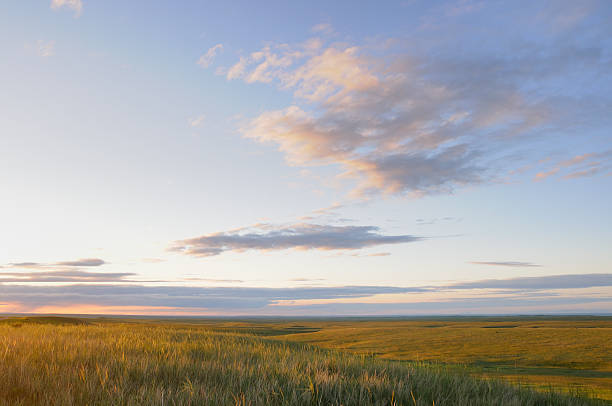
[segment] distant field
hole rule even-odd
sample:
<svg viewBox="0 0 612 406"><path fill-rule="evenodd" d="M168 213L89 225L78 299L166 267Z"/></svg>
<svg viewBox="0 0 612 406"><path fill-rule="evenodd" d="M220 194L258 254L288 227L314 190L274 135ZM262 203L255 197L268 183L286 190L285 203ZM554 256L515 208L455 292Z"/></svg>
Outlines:
<svg viewBox="0 0 612 406"><path fill-rule="evenodd" d="M560 389L590 391L596 396L612 401L612 318L591 318L583 317L561 318L476 318L458 318L400 321L385 321L359 320L301 323L310 328L315 328L320 331L284 336L283 338L291 341L312 344L326 348L334 348L375 355L387 359L436 362L462 365L475 375L502 378L512 382L539 387L553 386Z"/></svg>
<svg viewBox="0 0 612 406"><path fill-rule="evenodd" d="M481 380L470 377L466 372L508 377L526 376L531 382L542 384L555 376L585 383L601 396L610 382L610 335L612 319L538 320L441 319L431 320L331 320L175 320L25 317L0 320L0 405L68 405L77 404L192 405L550 405L593 405L607 402L512 386L493 380ZM450 365L423 363L424 361L445 361ZM397 361L389 359L413 360L418 362Z"/></svg>

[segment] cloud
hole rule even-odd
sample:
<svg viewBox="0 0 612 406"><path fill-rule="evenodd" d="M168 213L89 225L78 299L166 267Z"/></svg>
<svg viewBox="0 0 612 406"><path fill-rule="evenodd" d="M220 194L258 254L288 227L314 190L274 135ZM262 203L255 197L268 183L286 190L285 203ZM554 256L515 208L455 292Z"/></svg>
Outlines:
<svg viewBox="0 0 612 406"><path fill-rule="evenodd" d="M2 310L11 309L15 312L39 312L43 311L80 313L84 307L96 309L99 314L105 311L120 313L135 306L142 307L137 313L201 314L284 315L288 316L305 315L369 315L446 314L504 314L581 313L610 312L612 279L612 274L577 274L505 279L498 279L425 287L357 286L276 288L234 287L145 286L141 285L79 284L67 286L46 286L27 284L0 284L0 294L3 304ZM498 289L502 292L482 293L481 289ZM576 289L591 289L581 293Z"/></svg>
<svg viewBox="0 0 612 406"><path fill-rule="evenodd" d="M498 181L501 174L525 166L512 153L529 146L532 141L556 132L566 134L581 126L592 129L603 125L606 115L601 106L610 106L609 98L585 105L580 89L569 86L559 88L559 84L575 73L592 79L609 74L609 64L598 42L582 46L562 41L545 44L509 45L504 53L419 52L396 49L386 52L363 45L347 43L326 43L317 37L299 44L271 44L240 58L227 72L227 80L241 79L247 83L269 83L293 94L293 103L282 109L266 111L242 125L241 131L246 138L277 146L291 166L317 166L332 165L338 168L338 177L355 183L352 196L365 197L378 194L419 196L437 193L451 193L458 188ZM463 3L462 9L454 9L451 15L474 11L486 3Z"/></svg>
<svg viewBox="0 0 612 406"><path fill-rule="evenodd" d="M143 257L142 262L147 263L161 263L166 261L165 259L159 258L144 258Z"/></svg>
<svg viewBox="0 0 612 406"><path fill-rule="evenodd" d="M193 128L201 126L203 124L206 117L202 114L195 118L191 118L188 120L191 127L193 127Z"/></svg>
<svg viewBox="0 0 612 406"><path fill-rule="evenodd" d="M329 206L314 210L313 213L318 214L326 214L333 213L337 210L344 207L344 205L339 203L335 203Z"/></svg>
<svg viewBox="0 0 612 406"><path fill-rule="evenodd" d="M68 261L58 262L54 265L66 266L85 267L95 267L100 266L106 264L104 260L97 258L84 258L86 259L81 259L73 261Z"/></svg>
<svg viewBox="0 0 612 406"><path fill-rule="evenodd" d="M572 179L584 177L588 177L593 176L601 172L602 172L602 168L598 167L591 167L591 168L580 170L575 171L564 176L563 179Z"/></svg>
<svg viewBox="0 0 612 406"><path fill-rule="evenodd" d="M85 282L130 282L124 278L137 275L133 273L98 273L86 271L74 270L69 271L28 272L0 272L0 283L5 283L9 282L13 283L60 282L80 283Z"/></svg>
<svg viewBox="0 0 612 406"><path fill-rule="evenodd" d="M83 5L81 0L51 0L51 9L58 9L64 7L70 8L75 11L75 18L79 17L82 13Z"/></svg>
<svg viewBox="0 0 612 406"><path fill-rule="evenodd" d="M503 289L530 290L573 289L599 287L608 287L612 286L612 274L572 274L570 275L559 275L528 277L521 277L509 279L493 279L471 282L460 283L446 286L450 289Z"/></svg>
<svg viewBox="0 0 612 406"><path fill-rule="evenodd" d="M329 35L333 33L333 28L331 24L327 23L320 23L312 27L311 31L314 33L319 33L327 35Z"/></svg>
<svg viewBox="0 0 612 406"><path fill-rule="evenodd" d="M101 266L107 264L107 262L101 259L97 258L83 258L77 260L63 261L51 263L27 262L11 263L6 266L6 268L15 268L38 269L69 269L73 267L96 267Z"/></svg>
<svg viewBox="0 0 612 406"><path fill-rule="evenodd" d="M483 265L492 266L517 267L538 267L541 265L534 264L529 262L511 261L472 261L471 264Z"/></svg>
<svg viewBox="0 0 612 406"><path fill-rule="evenodd" d="M311 316L328 316L332 317L345 316L418 316L431 315L435 316L446 315L450 316L463 315L540 315L547 314L562 315L575 314L579 315L590 314L601 314L610 315L610 307L612 303L612 297L587 297L583 296L557 297L550 296L542 297L509 297L470 298L458 298L451 300L441 300L421 302L393 302L389 303L339 302L304 304L285 306L277 306L273 309L262 310L271 315L288 317Z"/></svg>
<svg viewBox="0 0 612 406"><path fill-rule="evenodd" d="M223 49L223 45L221 44L216 44L216 45L208 49L206 53L204 54L198 59L197 64L203 68L205 68L209 67L212 63L217 53Z"/></svg>
<svg viewBox="0 0 612 406"><path fill-rule="evenodd" d="M420 226L427 225L432 225L444 222L459 222L463 219L454 217L446 216L448 217L426 219L420 218L416 219L416 224Z"/></svg>
<svg viewBox="0 0 612 406"><path fill-rule="evenodd" d="M357 220L351 218L347 218L339 217L339 210L347 206L345 204L337 203L333 203L332 205L313 210L309 214L299 217L299 220L306 221L323 221L318 219L325 219L325 221L331 221L335 222L342 223L356 222Z"/></svg>
<svg viewBox="0 0 612 406"><path fill-rule="evenodd" d="M250 227L210 234L199 237L176 241L169 250L192 256L199 257L215 256L228 251L241 252L249 250L257 250L266 251L292 249L311 250L353 250L387 244L407 243L421 240L423 238L410 235L384 235L379 233L379 228L372 226L339 226L299 223L278 226L269 224L260 224Z"/></svg>
<svg viewBox="0 0 612 406"><path fill-rule="evenodd" d="M536 181L540 181L545 179L549 177L554 175L559 172L560 168L554 168L552 169L547 171L539 172L536 175L534 179Z"/></svg>
<svg viewBox="0 0 612 406"><path fill-rule="evenodd" d="M279 76L283 74L283 69L287 68L293 64L294 59L300 55L299 53L286 53L278 54L273 52L272 48L265 46L262 50L254 52L247 58L241 57L238 62L229 69L226 77L228 80L242 78L248 83L253 83L258 82L269 83ZM246 73L247 65L258 64L251 72Z"/></svg>
<svg viewBox="0 0 612 406"><path fill-rule="evenodd" d="M541 11L537 17L542 20L551 22L554 28L558 30L564 30L572 27L581 22L592 13L594 12L594 6L598 3L594 1L574 2L572 1L564 1L559 3L546 5Z"/></svg>
<svg viewBox="0 0 612 406"><path fill-rule="evenodd" d="M15 268L28 269L43 269L51 267L54 265L31 262L21 262L19 263L11 263L7 264L4 268L9 269Z"/></svg>
<svg viewBox="0 0 612 406"><path fill-rule="evenodd" d="M79 284L67 286L0 285L0 296L6 302L17 303L22 307L34 312L38 307L54 305L94 304L100 306L146 306L171 307L179 309L213 309L229 313L236 311L253 313L278 301L289 300L333 299L366 297L378 294L393 293L420 292L420 288L403 288L380 286L305 287L299 288L257 288L221 287L149 286L135 285L131 286L119 285L87 285Z"/></svg>
<svg viewBox="0 0 612 406"><path fill-rule="evenodd" d="M236 79L237 78L242 77L246 68L247 60L246 58L240 56L240 60L227 71L227 75L226 76L228 80Z"/></svg>
<svg viewBox="0 0 612 406"><path fill-rule="evenodd" d="M459 16L465 14L471 13L477 11L483 7L485 3L484 1L476 1L464 0L451 4L445 4L445 14L449 16Z"/></svg>
<svg viewBox="0 0 612 406"><path fill-rule="evenodd" d="M561 160L548 170L537 173L533 180L540 181L557 174L565 172L561 179L570 179L593 176L597 174L605 172L612 169L612 150L608 150L603 152L597 152L585 153Z"/></svg>
<svg viewBox="0 0 612 406"><path fill-rule="evenodd" d="M39 56L44 57L49 57L54 55L55 51L55 41L51 40L46 42L38 39L37 43Z"/></svg>
<svg viewBox="0 0 612 406"><path fill-rule="evenodd" d="M190 277L186 277L182 279L185 281L199 281L215 283L241 283L245 282L243 280L233 279L218 279L210 278Z"/></svg>

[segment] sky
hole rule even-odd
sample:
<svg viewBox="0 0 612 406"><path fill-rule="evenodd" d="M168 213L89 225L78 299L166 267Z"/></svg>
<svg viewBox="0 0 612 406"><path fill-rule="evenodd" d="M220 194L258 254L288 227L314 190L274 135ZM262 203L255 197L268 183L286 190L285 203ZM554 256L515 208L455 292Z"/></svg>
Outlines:
<svg viewBox="0 0 612 406"><path fill-rule="evenodd" d="M356 1L253 2L38 0L8 0L0 8L0 313L124 314L206 316L304 316L482 314L612 314L612 24L612 4L608 1Z"/></svg>

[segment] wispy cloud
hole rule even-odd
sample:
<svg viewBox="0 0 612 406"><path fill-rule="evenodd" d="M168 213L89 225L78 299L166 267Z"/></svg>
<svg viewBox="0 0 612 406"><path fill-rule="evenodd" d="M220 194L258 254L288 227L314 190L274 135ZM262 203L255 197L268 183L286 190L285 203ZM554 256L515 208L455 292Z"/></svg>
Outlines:
<svg viewBox="0 0 612 406"><path fill-rule="evenodd" d="M49 57L54 55L55 53L55 41L52 40L50 41L37 40L37 51L39 56L44 57Z"/></svg>
<svg viewBox="0 0 612 406"><path fill-rule="evenodd" d="M127 277L137 275L133 273L103 273L75 270L69 271L54 271L32 272L0 272L0 283L4 283L8 282L15 283L37 283L42 282L46 283L51 282L74 283L93 282L128 282Z"/></svg>
<svg viewBox="0 0 612 406"><path fill-rule="evenodd" d="M312 211L313 214L320 215L336 215L338 210L344 207L344 205L339 203L333 203L332 205L328 206L318 209Z"/></svg>
<svg viewBox="0 0 612 406"><path fill-rule="evenodd" d="M210 66L214 60L215 56L216 58L217 53L223 49L223 45L221 44L216 44L216 45L208 49L206 53L201 56L200 57L197 62L197 64L203 68L206 68Z"/></svg>
<svg viewBox="0 0 612 406"><path fill-rule="evenodd" d="M37 269L69 269L75 267L96 267L101 266L107 264L107 262L101 259L97 258L82 258L82 259L66 261L62 261L50 263L30 262L26 262L10 263L5 266L5 268L14 268Z"/></svg>
<svg viewBox="0 0 612 406"><path fill-rule="evenodd" d="M166 261L165 259L159 258L144 258L143 257L142 262L149 263L161 263Z"/></svg>
<svg viewBox="0 0 612 406"><path fill-rule="evenodd" d="M612 150L600 152L585 153L573 156L572 158L561 160L549 169L539 172L535 176L534 180L539 181L560 173L565 173L561 179L571 179L583 177L593 176L597 174L604 173L612 169Z"/></svg>
<svg viewBox="0 0 612 406"><path fill-rule="evenodd" d="M241 252L249 250L257 250L266 251L292 249L311 250L353 250L387 244L407 243L421 240L421 237L409 235L385 235L380 233L379 227L369 226L339 226L298 223L285 225L259 224L249 227L209 234L194 238L177 241L171 246L170 250L192 256L201 257L215 256L228 251Z"/></svg>
<svg viewBox="0 0 612 406"><path fill-rule="evenodd" d="M55 263L55 265L65 266L84 267L95 267L100 266L106 264L104 260L97 258L87 258L71 261L64 261Z"/></svg>
<svg viewBox="0 0 612 406"><path fill-rule="evenodd" d="M333 28L331 24L327 23L319 23L312 27L311 31L314 33L329 35L333 33Z"/></svg>
<svg viewBox="0 0 612 406"><path fill-rule="evenodd" d="M492 266L515 267L539 267L540 265L528 262L512 261L472 261L471 264L483 265Z"/></svg>
<svg viewBox="0 0 612 406"><path fill-rule="evenodd" d="M81 14L83 9L83 5L82 0L51 0L51 9L58 9L64 7L69 8L75 11L75 17L79 17Z"/></svg>
<svg viewBox="0 0 612 406"><path fill-rule="evenodd" d="M463 219L454 217L446 216L448 217L426 219L420 218L416 219L416 224L420 226L425 225L432 225L444 222L459 222Z"/></svg>
<svg viewBox="0 0 612 406"><path fill-rule="evenodd" d="M560 168L556 167L549 170L545 171L538 172L535 176L534 180L537 181L541 181L549 177L554 175L559 172Z"/></svg>
<svg viewBox="0 0 612 406"><path fill-rule="evenodd" d="M196 127L200 127L204 122L206 117L202 114L194 118L191 118L188 120L191 127L195 128Z"/></svg>
<svg viewBox="0 0 612 406"><path fill-rule="evenodd" d="M569 275L559 275L528 277L522 277L507 279L493 279L470 282L465 282L446 286L450 289L505 289L528 290L536 290L569 289L573 289L597 287L607 287L612 286L612 274L571 274Z"/></svg>
<svg viewBox="0 0 612 406"><path fill-rule="evenodd" d="M223 279L207 278L195 277L193 276L183 277L183 281L197 281L215 283L228 283L232 284L237 283L241 283L245 282L243 280L233 279Z"/></svg>

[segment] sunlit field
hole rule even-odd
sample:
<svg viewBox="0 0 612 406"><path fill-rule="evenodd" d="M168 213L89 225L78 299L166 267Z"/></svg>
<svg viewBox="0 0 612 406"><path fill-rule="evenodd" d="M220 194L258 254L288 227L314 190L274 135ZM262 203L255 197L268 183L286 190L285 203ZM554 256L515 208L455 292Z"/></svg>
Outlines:
<svg viewBox="0 0 612 406"><path fill-rule="evenodd" d="M540 387L538 391L492 379L477 379L469 376L469 369L430 361L470 364L470 359L494 363L493 351L499 351L498 359L508 363L512 352L520 361L515 368L557 361L557 367L571 370L610 371L610 350L606 342L610 337L610 320L580 321L584 326L576 330L575 340L559 325L566 321L521 321L522 334L507 335L520 328L500 327L488 328L489 321L399 321L231 320L157 320L50 318L10 318L0 321L0 405L132 404L137 405L405 405L591 405L607 403L589 398L587 393L562 394ZM549 337L536 348L531 340ZM601 323L599 327L586 328L586 323ZM520 336L525 337L522 345L518 345ZM418 324L427 322L435 328ZM421 361L413 360L418 352ZM527 331L537 331L539 335L532 335ZM551 326L536 328L535 324Z"/></svg>
<svg viewBox="0 0 612 406"><path fill-rule="evenodd" d="M342 349L357 353L373 354L382 358L400 360L437 362L460 366L477 376L501 378L514 383L542 388L553 387L558 390L583 391L612 401L612 317L543 317L465 318L440 318L404 321L374 321L370 320L317 323L306 324L313 328L318 327L320 331L288 336L291 341L314 344L326 348Z"/></svg>

